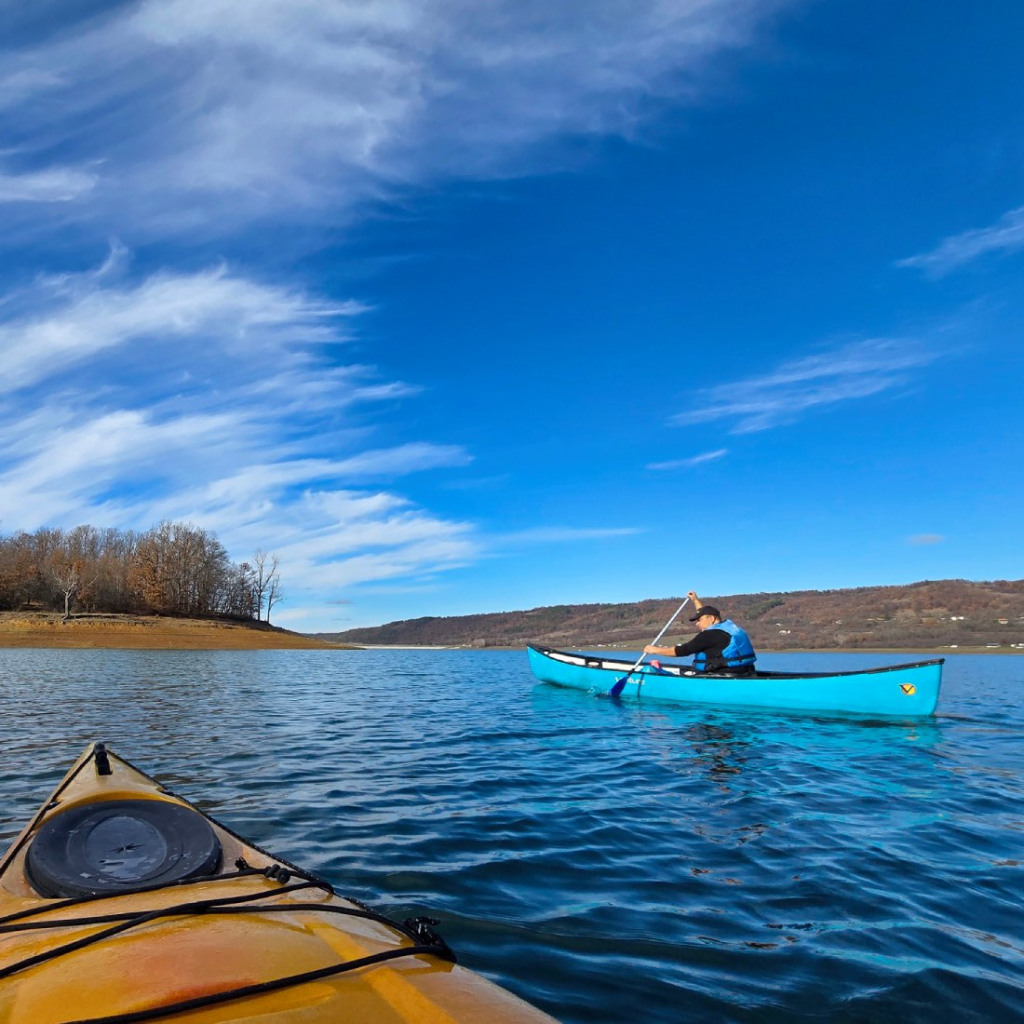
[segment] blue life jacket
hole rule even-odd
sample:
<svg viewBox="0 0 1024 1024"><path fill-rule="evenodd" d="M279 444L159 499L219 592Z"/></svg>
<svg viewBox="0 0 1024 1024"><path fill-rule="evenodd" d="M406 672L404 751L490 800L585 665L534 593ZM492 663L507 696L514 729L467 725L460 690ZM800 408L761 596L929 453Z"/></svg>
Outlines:
<svg viewBox="0 0 1024 1024"><path fill-rule="evenodd" d="M730 640L720 656L725 665L717 663L711 669L707 665L707 651L702 651L695 655L692 667L697 671L725 671L753 666L756 656L751 642L746 632L730 620L716 623L712 628L726 631L730 636Z"/></svg>

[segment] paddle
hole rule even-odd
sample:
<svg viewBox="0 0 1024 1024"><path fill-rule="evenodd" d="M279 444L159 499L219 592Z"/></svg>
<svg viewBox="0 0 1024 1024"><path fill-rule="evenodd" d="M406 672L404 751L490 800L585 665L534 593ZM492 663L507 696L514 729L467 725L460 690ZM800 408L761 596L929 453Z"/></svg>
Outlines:
<svg viewBox="0 0 1024 1024"><path fill-rule="evenodd" d="M608 692L608 696L617 697L620 695L631 675L634 674L643 662L646 656L646 652L644 652L628 673L616 681L612 686ZM664 627L652 642L651 646L655 646L664 634L665 634L689 601L689 597L687 597L673 614Z"/></svg>

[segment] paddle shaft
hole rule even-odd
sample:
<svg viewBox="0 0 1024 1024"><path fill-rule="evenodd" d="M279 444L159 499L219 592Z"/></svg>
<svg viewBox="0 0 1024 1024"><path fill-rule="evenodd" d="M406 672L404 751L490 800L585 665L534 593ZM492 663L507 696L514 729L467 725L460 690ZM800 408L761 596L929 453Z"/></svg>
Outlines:
<svg viewBox="0 0 1024 1024"><path fill-rule="evenodd" d="M610 692L616 696L621 692L631 675L635 673L647 656L645 651L625 676L615 682ZM662 629L649 646L654 646L668 630L686 606L689 601L688 595L676 610Z"/></svg>

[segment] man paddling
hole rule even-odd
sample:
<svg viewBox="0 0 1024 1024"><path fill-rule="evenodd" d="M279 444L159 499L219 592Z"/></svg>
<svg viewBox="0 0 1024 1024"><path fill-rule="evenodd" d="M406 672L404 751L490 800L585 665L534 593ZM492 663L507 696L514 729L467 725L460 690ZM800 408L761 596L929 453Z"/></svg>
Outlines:
<svg viewBox="0 0 1024 1024"><path fill-rule="evenodd" d="M730 620L723 619L718 609L710 605L703 605L695 592L691 591L687 595L696 608L696 614L688 620L696 623L700 632L691 640L677 646L665 646L649 645L643 649L645 654L680 657L694 655L693 669L699 672L726 672L732 674L753 674L756 655L749 637L745 631Z"/></svg>

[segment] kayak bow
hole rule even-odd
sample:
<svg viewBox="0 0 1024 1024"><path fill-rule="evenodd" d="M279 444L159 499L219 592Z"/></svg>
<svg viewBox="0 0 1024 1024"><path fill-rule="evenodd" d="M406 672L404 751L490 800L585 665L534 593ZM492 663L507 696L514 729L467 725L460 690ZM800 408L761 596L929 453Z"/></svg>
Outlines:
<svg viewBox="0 0 1024 1024"><path fill-rule="evenodd" d="M259 849L99 744L89 747L0 861L0 1019L7 1024L121 1024L153 1020L187 1020L192 1024L236 1021L311 1024L344 1021L390 1024L459 1024L466 1021L551 1024L554 1019L462 966L427 917L393 922L355 900L338 897L327 882Z"/></svg>

